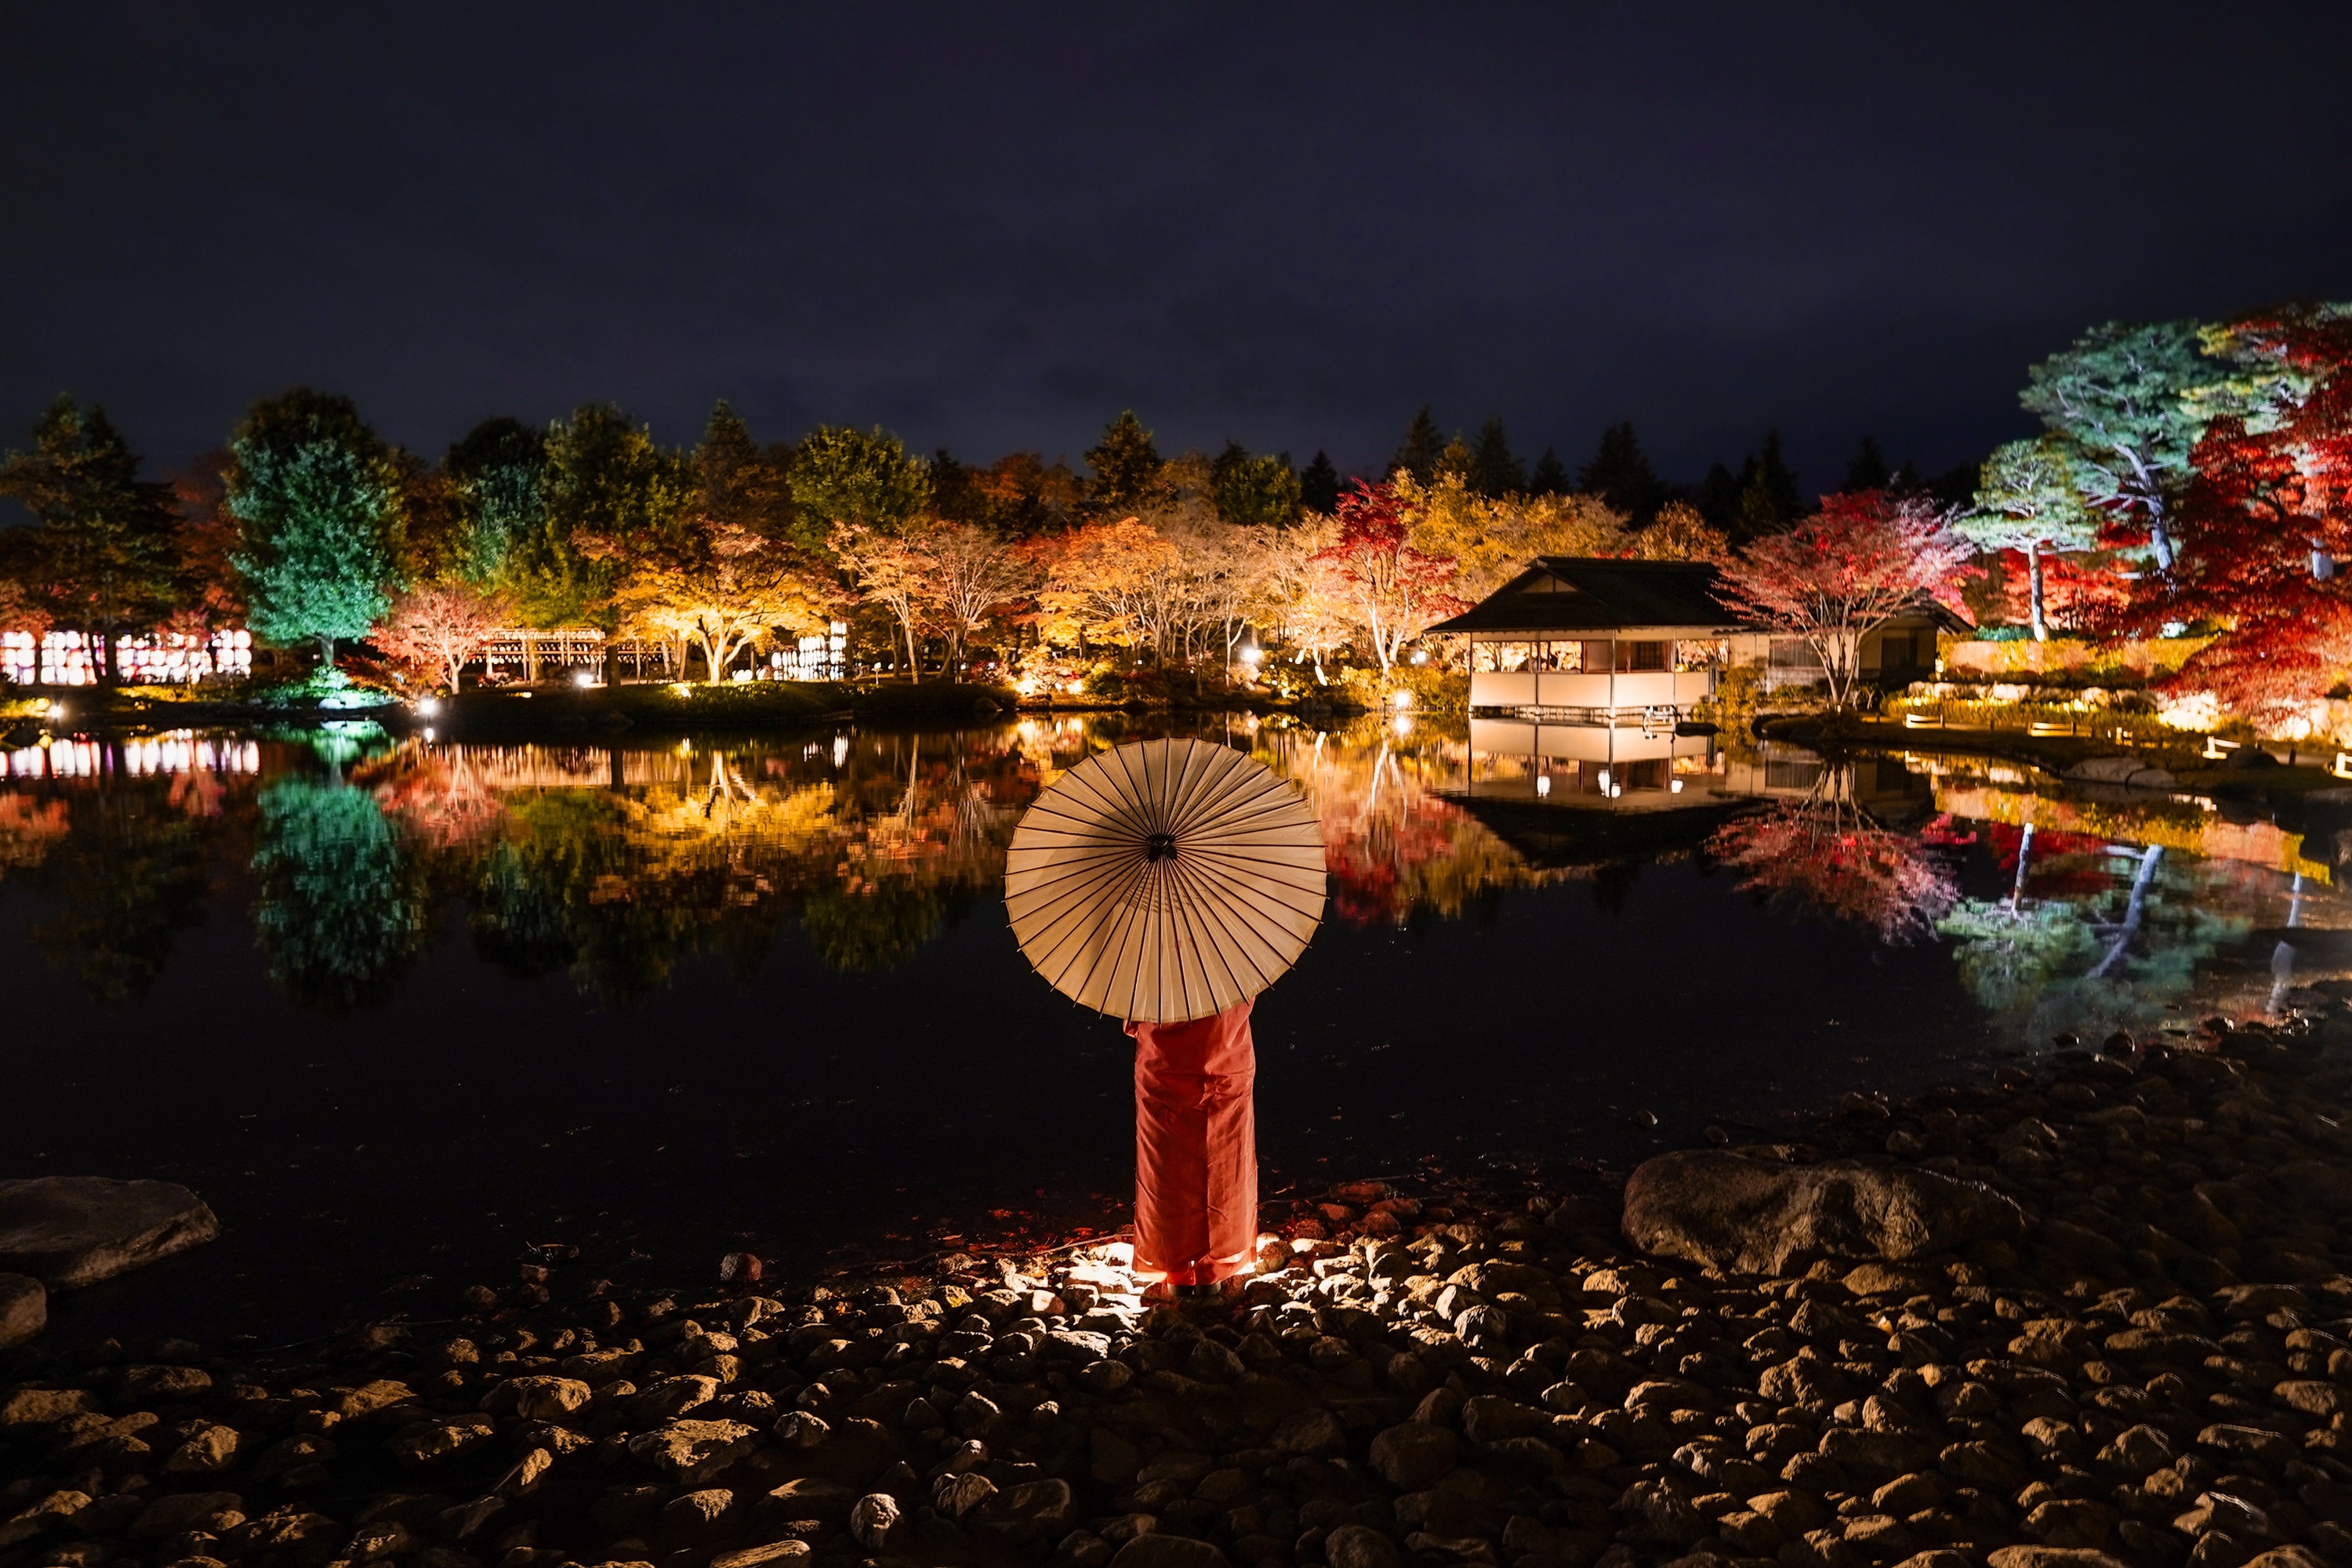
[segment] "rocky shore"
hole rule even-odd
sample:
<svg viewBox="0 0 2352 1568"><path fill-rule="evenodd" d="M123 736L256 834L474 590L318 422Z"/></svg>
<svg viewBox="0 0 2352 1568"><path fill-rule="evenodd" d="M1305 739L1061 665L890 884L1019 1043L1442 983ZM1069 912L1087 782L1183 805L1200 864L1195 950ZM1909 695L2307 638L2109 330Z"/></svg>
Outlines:
<svg viewBox="0 0 2352 1568"><path fill-rule="evenodd" d="M1686 1151L1640 1166L1619 1193L1342 1186L1270 1221L1260 1276L1223 1300L1153 1305L1138 1296L1116 1243L982 1265L957 1257L935 1278L763 1288L753 1259L727 1260L728 1287L625 1297L546 1251L504 1285L469 1288L443 1321L391 1321L272 1359L231 1363L182 1342L0 1357L0 1568L392 1568L1040 1563L1119 1568L1733 1565L1946 1568L2293 1568L2352 1559L2352 1148L2339 1119L2352 1097L2352 1023L2341 1000L2312 995L2281 1025L2207 1025L2142 1045L2121 1037L1895 1104L1853 1096L1801 1143Z"/></svg>

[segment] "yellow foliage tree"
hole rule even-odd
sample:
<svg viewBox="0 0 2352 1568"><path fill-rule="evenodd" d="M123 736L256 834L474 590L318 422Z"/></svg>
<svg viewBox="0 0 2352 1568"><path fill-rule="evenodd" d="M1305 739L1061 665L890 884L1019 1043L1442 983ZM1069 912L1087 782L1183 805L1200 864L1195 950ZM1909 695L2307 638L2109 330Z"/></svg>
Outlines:
<svg viewBox="0 0 2352 1568"><path fill-rule="evenodd" d="M1485 497L1469 489L1462 474L1444 469L1424 484L1401 469L1392 479L1412 527L1411 545L1428 554L1452 558L1459 564L1452 591L1475 602L1511 579L1537 555L1615 556L1631 553L1625 519L1596 498L1581 494Z"/></svg>

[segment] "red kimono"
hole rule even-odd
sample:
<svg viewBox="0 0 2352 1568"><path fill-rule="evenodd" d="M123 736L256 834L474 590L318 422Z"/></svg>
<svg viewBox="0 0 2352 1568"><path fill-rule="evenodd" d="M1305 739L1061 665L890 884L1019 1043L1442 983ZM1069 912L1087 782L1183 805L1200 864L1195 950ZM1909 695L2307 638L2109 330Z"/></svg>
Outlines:
<svg viewBox="0 0 2352 1568"><path fill-rule="evenodd" d="M1245 1000L1213 1016L1179 1024L1127 1023L1125 1031L1136 1039L1137 1192L1134 1264L1138 1274L1181 1285L1207 1285L1238 1273L1254 1256L1258 1217L1253 1106L1255 1058L1248 1020L1253 1003Z"/></svg>

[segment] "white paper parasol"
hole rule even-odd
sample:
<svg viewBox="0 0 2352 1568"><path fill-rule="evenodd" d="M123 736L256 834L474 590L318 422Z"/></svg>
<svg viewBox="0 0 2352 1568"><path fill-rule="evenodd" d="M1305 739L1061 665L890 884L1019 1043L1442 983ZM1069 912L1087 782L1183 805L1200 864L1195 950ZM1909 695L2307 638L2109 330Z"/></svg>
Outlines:
<svg viewBox="0 0 2352 1568"><path fill-rule="evenodd" d="M1326 895L1325 851L1315 814L1295 788L1263 764L1222 744L1196 741L1154 741L1095 754L1063 776L1033 805L1013 836L1005 889L1013 929L1025 956L1050 984L1083 1005L1119 1018L1168 1024L1208 1016L1262 991L1294 963L1318 925Z"/></svg>

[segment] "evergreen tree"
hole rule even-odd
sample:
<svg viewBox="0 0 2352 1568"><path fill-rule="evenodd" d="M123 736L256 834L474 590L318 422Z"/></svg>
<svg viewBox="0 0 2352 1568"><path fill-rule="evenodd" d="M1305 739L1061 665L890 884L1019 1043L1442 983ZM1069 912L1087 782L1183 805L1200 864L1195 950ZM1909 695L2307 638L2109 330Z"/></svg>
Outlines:
<svg viewBox="0 0 2352 1568"><path fill-rule="evenodd" d="M1092 500L1105 510L1139 508L1148 497L1160 478L1161 460L1150 432L1130 410L1125 410L1107 426L1100 441L1085 452L1085 460L1095 477L1089 489Z"/></svg>
<svg viewBox="0 0 2352 1568"><path fill-rule="evenodd" d="M1307 467L1299 475L1301 505L1306 509L1325 515L1330 514L1337 503L1340 487L1340 477L1325 451L1318 449Z"/></svg>
<svg viewBox="0 0 2352 1568"><path fill-rule="evenodd" d="M457 574L476 587L504 584L512 557L544 530L547 514L546 481L547 443L545 435L510 417L499 416L484 420L447 450L443 461L457 518Z"/></svg>
<svg viewBox="0 0 2352 1568"><path fill-rule="evenodd" d="M747 426L723 398L715 404L693 460L697 509L709 525L772 540L790 537L797 521L792 497L789 449L774 447L763 449L754 442Z"/></svg>
<svg viewBox="0 0 2352 1568"><path fill-rule="evenodd" d="M1767 432L1760 454L1751 454L1744 463L1738 480L1738 497L1726 528L1735 543L1742 543L1780 531L1793 524L1805 511L1799 479L1783 458L1780 434L1776 430Z"/></svg>
<svg viewBox="0 0 2352 1568"><path fill-rule="evenodd" d="M1390 461L1389 471L1403 468L1418 481L1426 484L1434 479L1445 443L1433 419L1430 406L1424 404L1413 416L1402 443Z"/></svg>
<svg viewBox="0 0 2352 1568"><path fill-rule="evenodd" d="M1570 487L1569 477L1554 447L1548 445L1537 463L1529 479L1528 490L1533 495L1557 495L1569 493Z"/></svg>
<svg viewBox="0 0 2352 1568"><path fill-rule="evenodd" d="M1470 455L1468 479L1471 489L1488 499L1525 492L1528 487L1523 463L1510 449L1501 417L1490 416L1482 427L1476 443Z"/></svg>
<svg viewBox="0 0 2352 1568"><path fill-rule="evenodd" d="M611 634L618 625L613 595L627 563L611 548L615 542L631 551L654 552L673 544L693 490L690 462L656 445L649 433L612 405L589 405L551 426L547 437L545 523L515 557L509 577L519 591L524 619L533 626L589 625Z"/></svg>
<svg viewBox="0 0 2352 1568"><path fill-rule="evenodd" d="M241 535L234 563L246 582L250 626L257 636L281 646L316 640L323 668L332 668L334 642L364 635L383 613L398 560L401 531L397 481L391 452L346 398L298 388L254 405L233 437L227 500Z"/></svg>
<svg viewBox="0 0 2352 1568"><path fill-rule="evenodd" d="M1839 488L1842 493L1853 494L1864 490L1889 488L1893 476L1874 437L1865 435L1856 454L1849 462L1843 480Z"/></svg>
<svg viewBox="0 0 2352 1568"><path fill-rule="evenodd" d="M38 526L23 548L29 559L22 574L29 596L45 603L58 620L91 638L99 679L116 679L115 647L119 638L151 627L169 614L176 562L168 489L138 479L139 459L96 405L84 412L69 396L60 395L35 426L33 450L10 454L0 465L0 495L15 498L33 515Z"/></svg>
<svg viewBox="0 0 2352 1568"><path fill-rule="evenodd" d="M1727 534L1731 533L1738 513L1743 487L1742 479L1718 460L1712 464L1699 485L1696 500L1696 508L1709 525Z"/></svg>
<svg viewBox="0 0 2352 1568"><path fill-rule="evenodd" d="M1642 448L1630 420L1606 428L1592 458L1579 474L1579 489L1601 499L1638 523L1645 521L1668 497L1668 489L1656 474Z"/></svg>
<svg viewBox="0 0 2352 1568"><path fill-rule="evenodd" d="M2200 351L2197 322L2182 320L2151 324L2106 323L2093 329L2067 350L2031 368L2021 403L2065 440L2070 458L2079 470L2074 482L2094 510L2145 527L2159 574L2170 574L2176 552L2169 516L2189 477L2190 454L2209 418L2207 404L2189 395L2222 379L2219 369Z"/></svg>
<svg viewBox="0 0 2352 1568"><path fill-rule="evenodd" d="M1218 516L1228 524L1288 526L1298 519L1303 486L1287 456L1253 457L1237 442L1230 441L1211 467L1211 494Z"/></svg>
<svg viewBox="0 0 2352 1568"><path fill-rule="evenodd" d="M835 522L868 527L893 533L931 509L935 492L929 468L921 458L908 455L898 437L879 427L862 433L851 427L821 426L803 440L791 471L790 489L804 543L817 544Z"/></svg>

